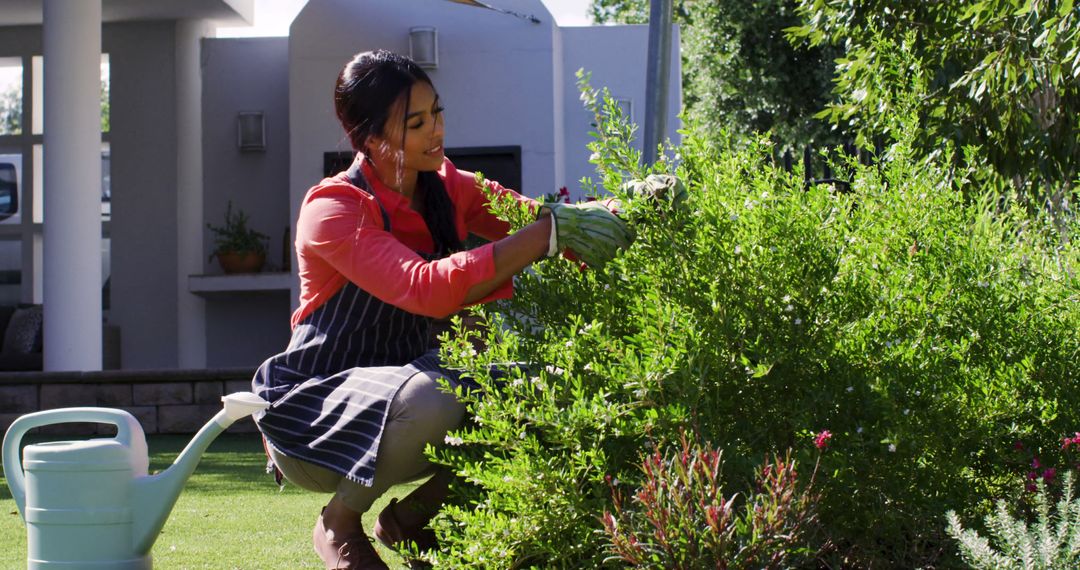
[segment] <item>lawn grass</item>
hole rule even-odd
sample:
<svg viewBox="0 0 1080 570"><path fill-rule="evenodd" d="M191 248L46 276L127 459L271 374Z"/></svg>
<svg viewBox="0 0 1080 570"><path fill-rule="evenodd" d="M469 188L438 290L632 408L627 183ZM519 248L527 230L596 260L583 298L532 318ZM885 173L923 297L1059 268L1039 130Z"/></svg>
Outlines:
<svg viewBox="0 0 1080 570"><path fill-rule="evenodd" d="M164 569L318 569L323 567L311 547L311 531L317 514L330 496L304 491L289 483L281 492L264 470L265 458L258 436L251 434L223 434L209 448L180 496L152 550L154 567ZM0 569L26 568L26 529L18 514L5 479L0 478ZM184 436L150 436L147 441L151 456L150 473L166 469L191 438ZM370 532L377 514L390 498L406 495L417 483L396 488L380 499L364 517L364 528ZM381 556L393 568L406 568L398 555L377 545ZM28 437L25 443L34 443L43 439Z"/></svg>

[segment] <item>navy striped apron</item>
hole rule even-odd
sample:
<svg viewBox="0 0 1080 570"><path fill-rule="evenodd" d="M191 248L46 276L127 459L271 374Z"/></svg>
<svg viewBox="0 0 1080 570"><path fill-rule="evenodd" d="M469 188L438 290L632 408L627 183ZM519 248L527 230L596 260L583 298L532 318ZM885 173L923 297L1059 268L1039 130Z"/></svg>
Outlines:
<svg viewBox="0 0 1080 570"><path fill-rule="evenodd" d="M407 380L419 372L437 372L453 382L458 382L457 374L440 366L437 349L429 346L430 318L410 313L380 300L348 281L342 289L298 324L285 351L266 360L257 370L253 380L253 391L272 404L267 410L256 415L256 422L268 444L282 453L338 472L352 481L368 486L372 486L379 445L390 403ZM347 171L352 184L376 197L359 169L358 162ZM390 231L389 216L379 203L386 231ZM445 255L445 249L437 243L437 249Z"/></svg>

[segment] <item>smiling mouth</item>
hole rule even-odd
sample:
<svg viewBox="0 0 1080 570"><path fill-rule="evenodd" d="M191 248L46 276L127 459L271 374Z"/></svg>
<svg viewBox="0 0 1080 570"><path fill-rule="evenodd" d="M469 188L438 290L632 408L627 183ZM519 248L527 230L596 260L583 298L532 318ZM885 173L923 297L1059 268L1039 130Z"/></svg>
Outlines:
<svg viewBox="0 0 1080 570"><path fill-rule="evenodd" d="M432 154L432 155L440 153L444 150L442 145L438 145L424 152L427 154Z"/></svg>

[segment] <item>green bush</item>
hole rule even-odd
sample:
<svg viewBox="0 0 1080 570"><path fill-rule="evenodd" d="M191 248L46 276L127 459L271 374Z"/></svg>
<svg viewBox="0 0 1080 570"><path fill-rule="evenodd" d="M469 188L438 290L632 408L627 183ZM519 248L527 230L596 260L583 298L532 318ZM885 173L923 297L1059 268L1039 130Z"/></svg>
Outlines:
<svg viewBox="0 0 1080 570"><path fill-rule="evenodd" d="M828 429L832 437L815 485L832 567L913 567L956 562L941 513L962 508L964 516L986 514L991 498L1022 491L1013 444L1022 438L1031 449L1052 449L1077 423L1080 312L1077 245L1058 242L1048 229L1016 207L999 212L997 200L969 201L978 181L944 155L939 162L917 160L911 142L920 125L906 114L897 124L897 139L874 166L847 164L853 192L843 195L822 184L804 189L801 172L787 173L773 165L770 144L687 133L674 159L655 168L677 172L691 193L682 209L635 200L620 188L627 177L644 175L627 144L633 129L607 117L615 107L586 90L599 124L593 148L601 186L623 202L623 214L636 221L637 242L602 270L586 270L564 258L541 262L516 279L514 298L476 311L488 326L485 333L459 333L442 345L447 361L467 370L486 390L469 398L474 423L451 435L433 457L462 476L435 525L442 548L432 559L446 568L590 568L622 565L608 552L602 519L613 507L607 476L632 489L643 486L640 458L676 443L686 430L698 434L702 447L723 449L725 494L745 490L766 458L790 448L801 465L815 461L814 435ZM516 225L528 222L529 215L504 203L495 208Z"/></svg>

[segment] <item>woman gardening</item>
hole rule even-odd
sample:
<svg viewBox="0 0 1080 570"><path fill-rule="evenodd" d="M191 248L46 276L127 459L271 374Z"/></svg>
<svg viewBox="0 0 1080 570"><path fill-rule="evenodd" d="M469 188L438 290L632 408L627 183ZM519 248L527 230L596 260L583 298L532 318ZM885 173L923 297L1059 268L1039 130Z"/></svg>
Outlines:
<svg viewBox="0 0 1080 570"><path fill-rule="evenodd" d="M487 189L526 202L539 214L535 222L508 236L509 226L488 211L486 195L471 173L457 170L443 153L444 124L439 96L425 72L406 57L382 50L357 54L338 75L334 96L336 113L357 155L350 169L317 183L305 196L297 220L295 245L300 283L299 306L291 318L292 338L285 350L262 363L253 380L254 391L273 404L256 419L271 459L286 479L305 489L334 494L314 523L313 547L328 569L385 568L361 527L361 515L391 486L432 475L402 501L392 501L380 514L372 534L389 547L411 540L424 550L434 547L434 533L425 527L446 497L449 474L433 469L423 453L427 444L441 444L447 432L461 425L466 407L438 385L444 377L453 387L467 382L440 365L438 351L428 344L431 322L468 306L511 296L512 276L536 261L569 248L589 266L603 265L634 239L628 226L599 203L539 205L491 181ZM492 242L466 251L461 242L470 231Z"/></svg>

